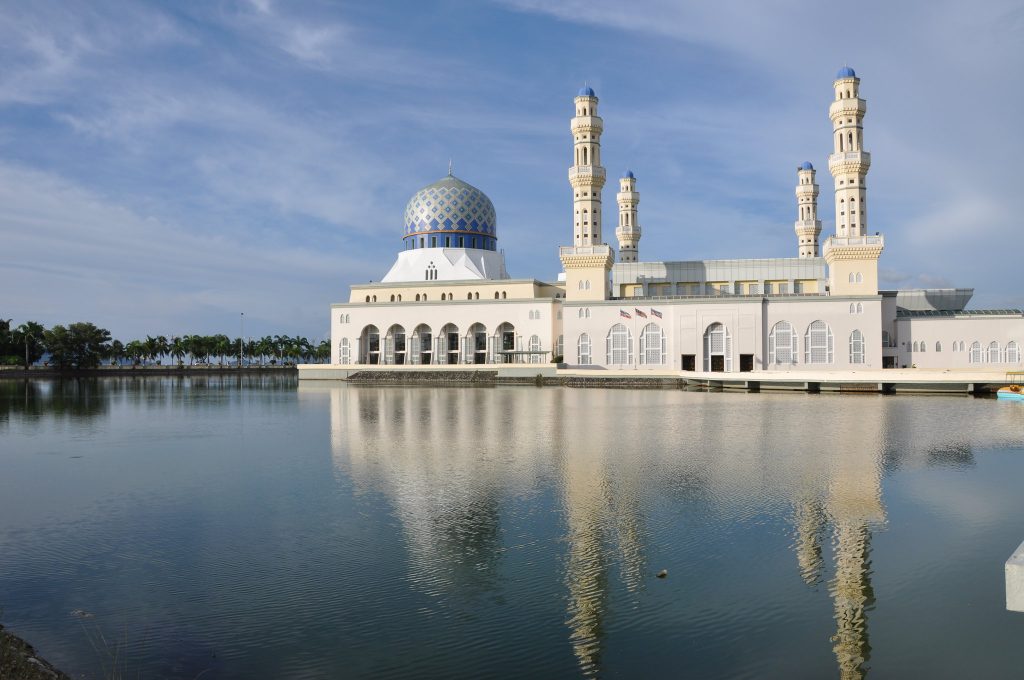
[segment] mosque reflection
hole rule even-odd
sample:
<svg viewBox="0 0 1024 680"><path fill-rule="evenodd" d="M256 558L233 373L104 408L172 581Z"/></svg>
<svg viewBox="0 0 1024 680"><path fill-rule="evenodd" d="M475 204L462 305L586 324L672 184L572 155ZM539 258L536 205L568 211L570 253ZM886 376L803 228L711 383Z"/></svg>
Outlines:
<svg viewBox="0 0 1024 680"><path fill-rule="evenodd" d="M651 513L659 501L697 498L710 503L750 502L777 509L792 526L794 571L808 588L830 598L835 629L822 632L822 645L830 643L841 678L864 678L870 659L868 616L873 607L871 538L887 521L881 486L885 472L903 465L970 465L971 447L944 441L948 434L913 427L914 420L901 418L898 429L887 422L902 408L893 397L844 398L842 414L830 422L808 423L799 402L821 396L744 395L737 397L676 392L515 388L469 389L299 385L299 393L329 391L334 469L364 491L383 494L394 507L409 549L410 582L424 592L437 595L498 590L503 546L502 498L529 495L537 485L555 484L560 508L550 522L559 524L567 638L583 675L600 675L613 588L639 598L661 566L649 564L652 540ZM630 415L660 408L663 427L639 433L622 423L639 422Z"/></svg>

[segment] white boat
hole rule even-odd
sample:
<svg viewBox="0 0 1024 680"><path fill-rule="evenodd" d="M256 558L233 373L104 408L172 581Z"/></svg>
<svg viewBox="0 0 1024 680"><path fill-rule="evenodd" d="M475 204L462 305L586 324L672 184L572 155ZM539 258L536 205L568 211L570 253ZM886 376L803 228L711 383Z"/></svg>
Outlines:
<svg viewBox="0 0 1024 680"><path fill-rule="evenodd" d="M997 399L1017 400L1024 402L1024 371L1012 371L1007 373L1006 381L1008 385L997 390Z"/></svg>

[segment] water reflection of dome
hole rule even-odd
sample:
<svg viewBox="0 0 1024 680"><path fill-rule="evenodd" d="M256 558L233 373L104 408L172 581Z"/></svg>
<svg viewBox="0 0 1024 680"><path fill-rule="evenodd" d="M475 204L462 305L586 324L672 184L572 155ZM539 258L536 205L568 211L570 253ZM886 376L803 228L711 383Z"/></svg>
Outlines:
<svg viewBox="0 0 1024 680"><path fill-rule="evenodd" d="M481 190L456 177L450 175L423 188L414 194L406 206L404 217L404 238L416 242L417 237L430 235L471 237L464 245L494 251L496 239L496 213L492 202Z"/></svg>

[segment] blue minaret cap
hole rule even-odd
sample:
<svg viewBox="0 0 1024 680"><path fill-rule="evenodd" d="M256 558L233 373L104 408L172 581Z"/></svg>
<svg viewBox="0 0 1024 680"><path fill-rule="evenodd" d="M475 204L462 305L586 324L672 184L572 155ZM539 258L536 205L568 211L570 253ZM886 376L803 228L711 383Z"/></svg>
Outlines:
<svg viewBox="0 0 1024 680"><path fill-rule="evenodd" d="M812 170L814 169L812 164L808 161L804 161L799 167L800 170Z"/></svg>
<svg viewBox="0 0 1024 680"><path fill-rule="evenodd" d="M848 66L845 66L839 70L835 79L839 79L856 77L856 74L854 70Z"/></svg>
<svg viewBox="0 0 1024 680"><path fill-rule="evenodd" d="M578 96L586 96L591 97L596 96L594 90L588 86L579 89Z"/></svg>
<svg viewBox="0 0 1024 680"><path fill-rule="evenodd" d="M626 172L624 173L622 178L624 179L631 178L635 178L634 173L630 170L626 170Z"/></svg>

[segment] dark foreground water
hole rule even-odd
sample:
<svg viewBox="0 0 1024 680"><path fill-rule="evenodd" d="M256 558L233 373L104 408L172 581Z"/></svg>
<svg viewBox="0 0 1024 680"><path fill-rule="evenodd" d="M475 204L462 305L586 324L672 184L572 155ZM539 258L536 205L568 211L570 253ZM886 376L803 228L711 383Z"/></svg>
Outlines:
<svg viewBox="0 0 1024 680"><path fill-rule="evenodd" d="M1024 663L1024 616L1004 610L1003 562L1024 538L1024 404L958 397L785 395L511 387L488 388L370 387L302 383L287 378L210 378L0 382L0 620L76 677L100 678L715 677L1019 677Z"/></svg>

